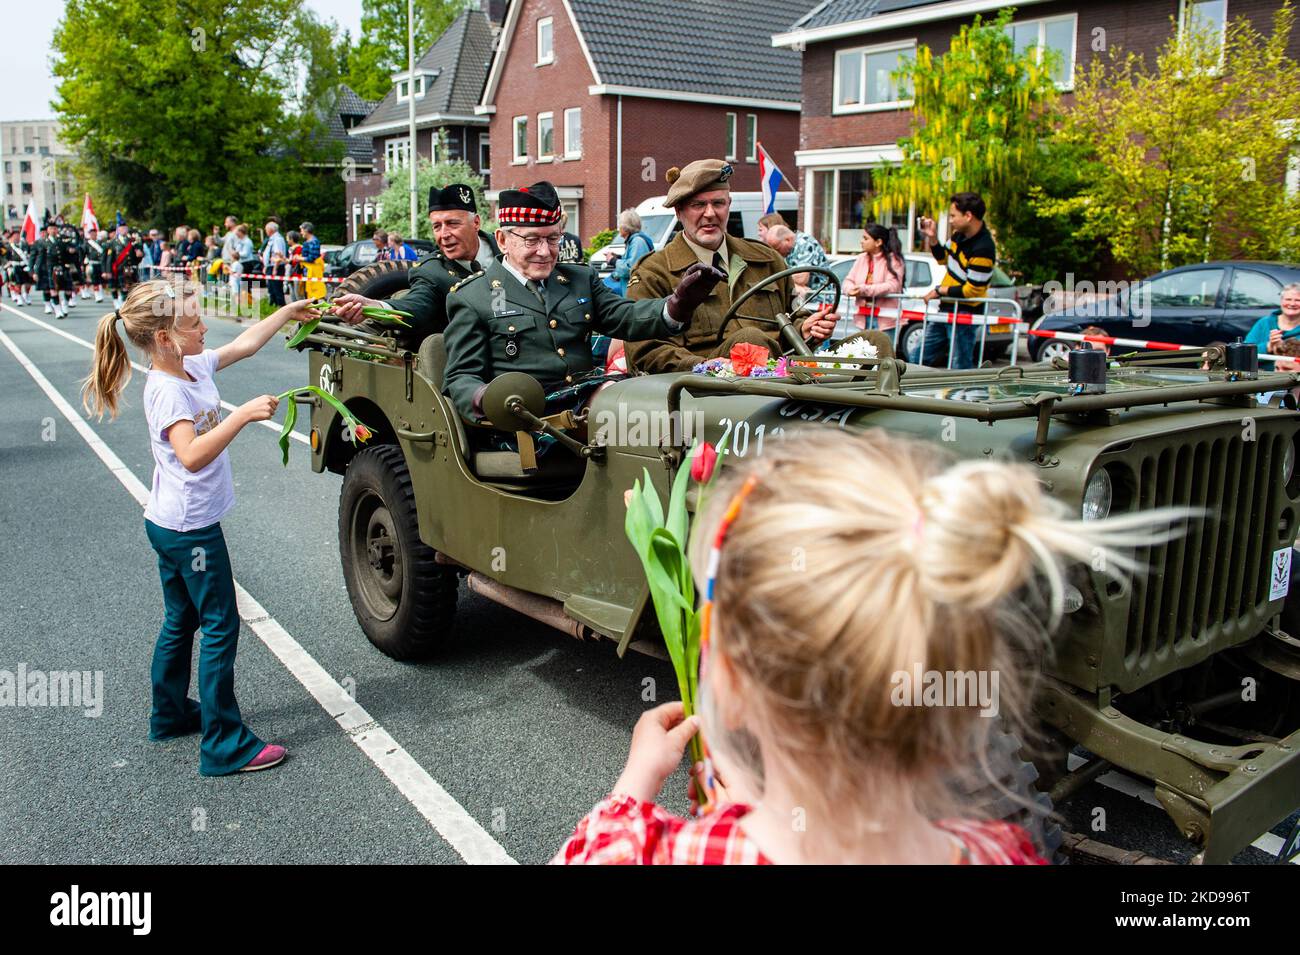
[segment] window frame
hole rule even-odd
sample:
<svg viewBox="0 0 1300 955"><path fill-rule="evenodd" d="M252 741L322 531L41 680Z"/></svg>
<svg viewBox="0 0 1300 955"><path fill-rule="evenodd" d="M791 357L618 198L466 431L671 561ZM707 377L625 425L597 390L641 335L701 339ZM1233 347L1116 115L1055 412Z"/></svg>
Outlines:
<svg viewBox="0 0 1300 955"><path fill-rule="evenodd" d="M555 136L554 111L546 111L537 114L537 145L538 149L537 162L552 162L555 157ZM543 126L544 120L549 122L551 142L549 152L544 151L544 141Z"/></svg>
<svg viewBox="0 0 1300 955"><path fill-rule="evenodd" d="M1074 78L1077 66L1078 26L1078 15L1074 12L1064 14L1011 21L1007 26L1008 34L1014 28L1019 26L1038 25L1038 42L1035 46L1038 51L1038 61L1041 65L1046 35L1046 25L1050 22L1064 21L1068 19L1072 21L1069 70L1069 79L1065 82L1054 81L1058 91L1066 92L1074 90Z"/></svg>
<svg viewBox="0 0 1300 955"><path fill-rule="evenodd" d="M758 159L758 117L756 113L746 113L746 120L745 142L746 150L745 162L756 163Z"/></svg>
<svg viewBox="0 0 1300 955"><path fill-rule="evenodd" d="M832 69L832 115L839 115L874 112L909 108L914 104L911 96L891 101L878 103L865 103L867 76L865 60L868 55L894 51L909 52L914 59L917 48L917 39L893 41L886 43L840 49L835 51ZM859 101L852 104L842 104L840 62L845 54L857 54L861 65L859 85Z"/></svg>
<svg viewBox="0 0 1300 955"><path fill-rule="evenodd" d="M392 169L403 168L410 159L411 149L411 142L410 135L391 137L384 142L385 158L385 172Z"/></svg>
<svg viewBox="0 0 1300 955"><path fill-rule="evenodd" d="M554 16L537 18L535 25L535 48L536 58L535 67L550 65L555 62L554 47ZM543 58L541 44L543 25L548 27L549 49L545 58Z"/></svg>
<svg viewBox="0 0 1300 955"><path fill-rule="evenodd" d="M563 155L566 160L576 160L582 158L582 110L580 106L563 109L564 148ZM576 149L572 148L570 141L570 115L577 115L577 137Z"/></svg>
<svg viewBox="0 0 1300 955"><path fill-rule="evenodd" d="M528 163L528 115L514 116L512 122L512 165L519 165ZM524 153L519 153L519 133L521 122L523 127Z"/></svg>
<svg viewBox="0 0 1300 955"><path fill-rule="evenodd" d="M735 162L737 158L738 116L736 112L726 112L725 116L724 137L724 161Z"/></svg>
<svg viewBox="0 0 1300 955"><path fill-rule="evenodd" d="M1208 0L1179 0L1178 33L1180 37L1184 34L1188 20L1187 16L1189 8ZM1223 51L1226 44L1226 32L1230 16L1229 7L1229 0L1222 0L1224 7L1223 23L1220 29L1220 59L1222 60Z"/></svg>

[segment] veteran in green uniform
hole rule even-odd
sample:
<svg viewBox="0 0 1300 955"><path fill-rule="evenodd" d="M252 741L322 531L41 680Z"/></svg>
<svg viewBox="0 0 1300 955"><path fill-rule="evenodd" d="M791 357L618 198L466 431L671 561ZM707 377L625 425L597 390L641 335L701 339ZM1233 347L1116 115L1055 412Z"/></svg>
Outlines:
<svg viewBox="0 0 1300 955"><path fill-rule="evenodd" d="M686 270L699 261L725 273L727 281L719 283L696 311L690 327L677 336L625 344L630 370L651 373L690 371L695 364L710 358L727 356L735 343L748 342L767 346L775 358L786 349L775 325L746 319L746 315L773 320L778 312L791 312L796 288L790 279L783 279L751 297L724 330L721 321L734 300L758 282L789 267L782 256L764 244L726 234L731 199L729 182L733 166L721 160L706 159L694 161L679 171L675 166L665 174L670 186L664 205L674 209L683 229L667 246L640 259L628 282L627 296L634 300L655 298L669 294ZM835 317L827 304L803 321L801 335L814 346L829 337L835 328Z"/></svg>
<svg viewBox="0 0 1300 955"><path fill-rule="evenodd" d="M455 284L486 269L501 253L494 238L482 230L472 187L454 182L444 188L432 187L429 194L429 217L438 249L420 257L411 270L409 290L386 301L379 301L353 293L346 293L333 300L335 314L352 325L364 320L360 310L369 304L398 309L412 314L411 329L403 335L414 340L414 346L430 334L445 331L448 319L445 306L447 294Z"/></svg>
<svg viewBox="0 0 1300 955"><path fill-rule="evenodd" d="M505 255L479 275L462 281L447 297L447 310L445 390L460 414L470 421L483 420L481 397L491 379L506 372L525 372L540 381L548 396L548 414L579 405L586 394L605 379L602 369L594 368L590 340L593 331L632 341L681 334L689 325L693 311L725 276L702 264L685 271L668 296L631 303L606 287L589 266L557 264L561 235L559 198L549 182L541 182L523 189L501 191L497 240Z"/></svg>

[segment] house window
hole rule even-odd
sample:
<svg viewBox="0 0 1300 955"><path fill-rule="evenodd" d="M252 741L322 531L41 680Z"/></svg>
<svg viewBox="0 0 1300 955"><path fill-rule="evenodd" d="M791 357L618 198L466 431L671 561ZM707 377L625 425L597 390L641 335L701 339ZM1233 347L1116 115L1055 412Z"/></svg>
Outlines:
<svg viewBox="0 0 1300 955"><path fill-rule="evenodd" d="M513 118L513 147L514 151L513 162L517 164L526 162L528 157L527 116L518 116Z"/></svg>
<svg viewBox="0 0 1300 955"><path fill-rule="evenodd" d="M538 160L553 158L554 152L554 130L553 113L548 112L538 114Z"/></svg>
<svg viewBox="0 0 1300 955"><path fill-rule="evenodd" d="M581 159L582 144L581 108L567 108L564 112L565 144L564 154L566 159Z"/></svg>
<svg viewBox="0 0 1300 955"><path fill-rule="evenodd" d="M734 161L736 157L737 121L737 114L728 112L726 115L726 120L724 132L724 158L729 161Z"/></svg>
<svg viewBox="0 0 1300 955"><path fill-rule="evenodd" d="M20 161L19 168L20 173L31 173L31 165L30 161Z"/></svg>
<svg viewBox="0 0 1300 955"><path fill-rule="evenodd" d="M537 58L536 65L546 65L554 62L553 40L553 17L546 17L538 19L536 28L537 46Z"/></svg>
<svg viewBox="0 0 1300 955"><path fill-rule="evenodd" d="M893 225L899 228L900 237L906 246L909 226L890 211L878 216L872 213L872 184L870 168L843 168L813 171L811 190L812 209L810 218L812 234L829 254L856 254L860 252L860 242L863 229L868 223L877 222L887 227Z"/></svg>
<svg viewBox="0 0 1300 955"><path fill-rule="evenodd" d="M1180 30L1192 29L1218 36L1221 46L1225 35L1227 15L1227 0L1183 0L1180 15Z"/></svg>
<svg viewBox="0 0 1300 955"><path fill-rule="evenodd" d="M410 137L395 137L385 141L385 170L391 170L405 166L410 158Z"/></svg>
<svg viewBox="0 0 1300 955"><path fill-rule="evenodd" d="M1038 51L1037 61L1041 64L1044 50L1052 51L1052 76L1058 87L1064 89L1072 88L1075 59L1075 35L1077 20L1075 13L1064 16L1019 22L1008 25L1007 31L1013 40L1014 48L1017 55L1032 47Z"/></svg>
<svg viewBox="0 0 1300 955"><path fill-rule="evenodd" d="M745 157L748 162L757 162L757 125L758 119L756 114L746 114L746 121L745 144Z"/></svg>
<svg viewBox="0 0 1300 955"><path fill-rule="evenodd" d="M911 89L893 76L906 59L914 57L916 45L914 40L904 43L839 51L837 56L834 83L834 112L839 113L895 108L910 105Z"/></svg>
<svg viewBox="0 0 1300 955"><path fill-rule="evenodd" d="M406 79L401 79L397 85L397 101L402 102L407 101L409 97L408 91L410 87L410 82ZM416 74L414 81L415 96L417 99L423 96L425 91L424 78L424 74Z"/></svg>
<svg viewBox="0 0 1300 955"><path fill-rule="evenodd" d="M479 171L486 179L489 173L490 167L490 134L480 132L478 136L479 160Z"/></svg>
<svg viewBox="0 0 1300 955"><path fill-rule="evenodd" d="M562 210L568 217L564 227L566 231L580 237L579 204L579 200L562 200Z"/></svg>
<svg viewBox="0 0 1300 955"><path fill-rule="evenodd" d="M21 193L24 195L32 195L32 184L29 182L23 182L21 185Z"/></svg>

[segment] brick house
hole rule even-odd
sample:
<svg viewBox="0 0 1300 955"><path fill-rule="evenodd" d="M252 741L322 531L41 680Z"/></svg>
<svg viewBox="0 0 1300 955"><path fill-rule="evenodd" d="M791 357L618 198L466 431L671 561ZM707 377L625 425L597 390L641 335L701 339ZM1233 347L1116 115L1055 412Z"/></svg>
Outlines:
<svg viewBox="0 0 1300 955"><path fill-rule="evenodd" d="M871 195L871 169L902 160L896 141L908 133L912 118L906 91L899 91L887 74L923 43L938 56L948 48L951 37L978 13L988 20L1009 3L998 0L827 0L771 39L774 46L802 50L802 113L799 148L796 154L803 227L818 237L829 254L856 254L861 227L871 216L864 200ZM1011 29L1018 49L1036 45L1061 52L1059 84L1066 107L1071 102L1074 71L1113 46L1140 53L1149 65L1171 32L1193 16L1221 26L1227 17L1248 16L1254 28L1267 34L1279 2L1272 0L1091 0L1086 4L1061 0L1019 0ZM896 225L906 248L916 248L915 216L936 211L911 208L878 217L886 224ZM1292 34L1292 56L1300 54L1300 36Z"/></svg>
<svg viewBox="0 0 1300 955"><path fill-rule="evenodd" d="M799 127L800 59L796 52L771 46L771 33L814 5L813 0L705 0L688 4L663 0L516 0L509 7L478 112L490 120L492 201L502 189L546 179L555 184L569 216L568 229L584 240L615 224L619 210L666 192L665 171L697 158L724 157L734 161L736 172L731 185L738 190L758 190L757 141L791 177Z"/></svg>
<svg viewBox="0 0 1300 955"><path fill-rule="evenodd" d="M414 95L416 106L415 154L428 160L465 160L474 170L486 174L489 168L488 118L475 113L491 59L496 28L491 17L503 4L488 4L488 13L478 8L464 10L417 61L413 79L405 70L392 74L393 85L382 101L359 123L349 130L349 136L371 140L371 169L363 171L346 183L347 242L369 234L364 225L379 217L378 198L387 186L385 172L405 164L411 155L412 144L409 129L410 95ZM436 143L445 130L446 155L435 155Z"/></svg>

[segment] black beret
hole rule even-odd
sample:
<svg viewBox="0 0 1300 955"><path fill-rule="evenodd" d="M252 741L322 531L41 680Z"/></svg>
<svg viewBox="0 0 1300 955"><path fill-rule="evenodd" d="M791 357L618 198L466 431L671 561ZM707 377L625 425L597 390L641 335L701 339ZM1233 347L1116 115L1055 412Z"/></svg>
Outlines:
<svg viewBox="0 0 1300 955"><path fill-rule="evenodd" d="M467 185L459 183L452 183L443 188L431 187L429 193L429 212L459 210L477 213L474 192L472 188Z"/></svg>

